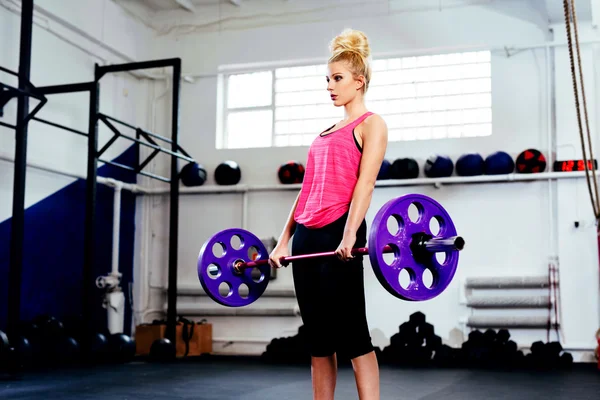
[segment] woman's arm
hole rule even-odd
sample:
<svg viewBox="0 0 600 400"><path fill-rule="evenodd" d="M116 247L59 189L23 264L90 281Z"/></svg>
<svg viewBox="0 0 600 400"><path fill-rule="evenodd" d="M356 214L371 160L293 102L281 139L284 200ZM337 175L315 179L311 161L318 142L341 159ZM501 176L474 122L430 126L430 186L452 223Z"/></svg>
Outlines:
<svg viewBox="0 0 600 400"><path fill-rule="evenodd" d="M281 242L286 248L295 230L296 224L294 217L295 211L297 207L299 199L301 192L300 190L293 204L287 220L283 230L278 240L278 246Z"/></svg>
<svg viewBox="0 0 600 400"><path fill-rule="evenodd" d="M281 264L279 260L284 257L289 255L288 249L289 241L293 235L296 227L296 223L294 219L295 210L296 210L301 192L300 190L292 206L285 225L277 241L277 244L269 256L269 265L274 268L281 268Z"/></svg>
<svg viewBox="0 0 600 400"><path fill-rule="evenodd" d="M356 233L366 215L368 209L370 205L377 177L387 149L388 133L386 122L378 115L376 114L364 121L364 127L362 131L363 143L363 150L359 172L359 177L355 187L344 232L344 238L337 251L339 258L344 259L348 259L352 258L351 252L356 240Z"/></svg>

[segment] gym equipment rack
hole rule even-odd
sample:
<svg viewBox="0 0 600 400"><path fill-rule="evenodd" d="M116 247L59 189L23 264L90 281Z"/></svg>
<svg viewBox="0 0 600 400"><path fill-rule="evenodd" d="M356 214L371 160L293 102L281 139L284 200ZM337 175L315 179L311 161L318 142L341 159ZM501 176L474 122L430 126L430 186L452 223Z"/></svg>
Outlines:
<svg viewBox="0 0 600 400"><path fill-rule="evenodd" d="M20 324L21 292L23 256L28 123L32 120L88 137L87 156L86 203L83 272L83 289L82 315L85 330L91 329L93 293L95 282L92 272L95 256L95 234L98 161L163 181L170 184L169 247L167 328L164 336L175 343L176 321L179 197L179 176L178 159L195 162L179 145L179 112L181 69L181 58L174 58L101 66L95 63L94 80L87 82L39 87L33 86L30 81L34 0L23 0L21 16L19 72L0 67L0 71L16 76L19 80L18 89L0 82L0 118L4 107L14 97L18 99L16 126L0 121L1 126L14 129L16 142L15 151L12 226L10 242L10 255L7 333L12 333ZM105 74L155 68L166 68L172 68L172 118L170 139L144 130L100 113L100 80ZM89 92L89 119L88 132L82 132L60 124L35 117L36 113L46 104L48 95L64 94L77 92ZM144 161L132 167L99 158L119 137L131 140L138 146L143 145L155 149ZM159 151L171 155L170 178L141 171ZM98 124L100 120L115 134L99 151L98 146ZM115 128L112 121L136 130L136 138L124 135ZM29 97L37 98L40 102L30 113L29 106ZM158 145L152 138L161 140L171 145L171 150Z"/></svg>

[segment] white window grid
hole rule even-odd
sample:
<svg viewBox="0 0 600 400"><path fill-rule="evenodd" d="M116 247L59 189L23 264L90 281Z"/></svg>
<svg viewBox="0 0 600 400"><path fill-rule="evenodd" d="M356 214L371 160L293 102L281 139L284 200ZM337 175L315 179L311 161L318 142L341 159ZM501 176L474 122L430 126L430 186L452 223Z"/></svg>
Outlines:
<svg viewBox="0 0 600 400"><path fill-rule="evenodd" d="M373 77L365 100L369 110L380 114L387 123L390 141L428 140L490 136L492 132L491 54L488 50L458 53L381 59L373 62ZM226 148L276 147L287 146L308 146L318 134L343 118L343 107L334 107L326 90L326 65L302 65L298 66L266 69L250 72L229 73L224 79L223 126L222 144ZM234 126L230 126L229 116L235 114L239 117Z"/></svg>

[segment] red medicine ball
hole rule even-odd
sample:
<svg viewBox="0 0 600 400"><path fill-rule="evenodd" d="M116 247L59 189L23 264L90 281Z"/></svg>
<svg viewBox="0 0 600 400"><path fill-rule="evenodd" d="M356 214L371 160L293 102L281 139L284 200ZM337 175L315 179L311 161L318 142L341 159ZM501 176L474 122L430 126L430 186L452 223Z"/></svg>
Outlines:
<svg viewBox="0 0 600 400"><path fill-rule="evenodd" d="M528 149L520 153L516 160L516 171L519 173L539 173L545 171L547 163L545 157L539 150L533 149Z"/></svg>
<svg viewBox="0 0 600 400"><path fill-rule="evenodd" d="M289 161L279 167L278 174L279 181L283 184L293 184L302 183L304 177L305 169L303 165L295 161Z"/></svg>

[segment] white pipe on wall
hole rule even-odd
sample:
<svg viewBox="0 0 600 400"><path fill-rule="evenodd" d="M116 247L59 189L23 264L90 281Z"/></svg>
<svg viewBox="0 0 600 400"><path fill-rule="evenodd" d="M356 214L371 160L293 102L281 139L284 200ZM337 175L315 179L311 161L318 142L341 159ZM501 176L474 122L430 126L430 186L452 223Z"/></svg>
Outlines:
<svg viewBox="0 0 600 400"><path fill-rule="evenodd" d="M118 183L121 187L121 189L130 191L133 193L150 193L148 189L136 184L127 183L111 178L97 177L97 182L109 186L114 186ZM31 168L46 172L48 172L67 177L75 179L88 179L83 175L64 171L32 162L28 161L26 165ZM6 154L0 154L0 160L14 163L14 158Z"/></svg>
<svg viewBox="0 0 600 400"><path fill-rule="evenodd" d="M112 263L111 272L106 276L101 276L97 278L96 283L97 287L106 290L103 306L107 311L107 321L109 331L113 334L124 332L125 302L125 297L122 289L120 286L120 282L122 275L119 271L120 220L121 216L121 195L123 183L113 180L112 185L114 186L113 205L112 259Z"/></svg>
<svg viewBox="0 0 600 400"><path fill-rule="evenodd" d="M243 191L242 196L242 229L248 229L248 193Z"/></svg>
<svg viewBox="0 0 600 400"><path fill-rule="evenodd" d="M113 231L112 266L112 273L115 275L119 274L119 260L120 228L121 206L121 192L123 185L120 181L114 186L113 217Z"/></svg>
<svg viewBox="0 0 600 400"><path fill-rule="evenodd" d="M561 290L558 270L559 260L559 252L557 240L558 234L557 228L558 222L556 195L557 183L556 179L548 179L548 241L549 250L548 263L550 306L549 313L556 309L560 310L560 296L556 296L554 288L558 288L557 293ZM546 122L547 144L547 158L549 167L553 165L557 150L555 142L555 120L556 114L554 113L555 103L555 90L556 84L555 79L554 48L546 47L545 50L546 84ZM562 333L562 326L559 311L553 316L556 320L558 328Z"/></svg>

